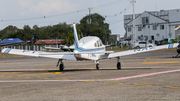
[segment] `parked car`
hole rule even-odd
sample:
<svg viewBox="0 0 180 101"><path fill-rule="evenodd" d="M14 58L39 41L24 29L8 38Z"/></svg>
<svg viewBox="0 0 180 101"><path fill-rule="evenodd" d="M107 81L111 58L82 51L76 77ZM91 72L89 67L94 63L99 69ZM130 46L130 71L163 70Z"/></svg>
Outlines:
<svg viewBox="0 0 180 101"><path fill-rule="evenodd" d="M126 39L123 41L121 41L117 44L119 45L123 44L127 46L127 45L131 43L131 39Z"/></svg>
<svg viewBox="0 0 180 101"><path fill-rule="evenodd" d="M180 40L176 43L179 43L180 45Z"/></svg>
<svg viewBox="0 0 180 101"><path fill-rule="evenodd" d="M164 41L164 43L172 43L171 39L177 39L175 38L165 38Z"/></svg>
<svg viewBox="0 0 180 101"><path fill-rule="evenodd" d="M153 47L154 45L148 42L142 41L140 41L136 43L135 46L137 48L142 48L149 47Z"/></svg>
<svg viewBox="0 0 180 101"><path fill-rule="evenodd" d="M164 44L164 40L161 40L159 41L161 46L162 45Z"/></svg>
<svg viewBox="0 0 180 101"><path fill-rule="evenodd" d="M154 40L154 45L155 43L158 47L158 45L162 45L160 41ZM148 43L149 41L152 45L153 40L149 40Z"/></svg>

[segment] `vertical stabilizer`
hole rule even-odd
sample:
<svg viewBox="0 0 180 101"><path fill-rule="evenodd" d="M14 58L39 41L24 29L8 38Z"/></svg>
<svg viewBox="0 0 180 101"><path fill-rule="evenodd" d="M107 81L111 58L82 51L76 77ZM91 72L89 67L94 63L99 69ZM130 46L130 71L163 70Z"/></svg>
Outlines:
<svg viewBox="0 0 180 101"><path fill-rule="evenodd" d="M74 36L75 43L75 47L79 47L79 42L77 33L75 21L73 24Z"/></svg>

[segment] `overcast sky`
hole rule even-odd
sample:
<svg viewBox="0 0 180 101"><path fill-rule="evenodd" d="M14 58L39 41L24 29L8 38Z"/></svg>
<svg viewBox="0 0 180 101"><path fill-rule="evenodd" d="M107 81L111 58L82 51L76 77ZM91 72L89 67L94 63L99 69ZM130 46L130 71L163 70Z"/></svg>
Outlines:
<svg viewBox="0 0 180 101"><path fill-rule="evenodd" d="M17 27L22 29L24 25L29 25L31 28L34 24L40 26L38 27L58 24L60 22L65 22L69 24L71 24L74 22L79 23L80 19L89 14L89 9L87 8L91 8L91 13L98 13L103 16L105 17L106 15L106 22L110 24L110 29L113 35L114 34L119 34L123 36L125 32L123 25L124 21L123 20L125 14L131 14L133 13L132 0L0 0L0 31L9 25L17 26ZM135 13L141 13L145 11L158 11L164 9L164 10L179 9L180 7L180 0L136 0L135 7Z"/></svg>

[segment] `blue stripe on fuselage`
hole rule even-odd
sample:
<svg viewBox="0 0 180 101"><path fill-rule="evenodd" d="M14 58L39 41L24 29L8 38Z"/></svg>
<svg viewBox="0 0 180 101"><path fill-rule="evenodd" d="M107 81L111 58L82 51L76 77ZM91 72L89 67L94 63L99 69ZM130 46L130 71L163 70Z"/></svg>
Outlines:
<svg viewBox="0 0 180 101"><path fill-rule="evenodd" d="M7 49L4 53L9 53L11 49Z"/></svg>

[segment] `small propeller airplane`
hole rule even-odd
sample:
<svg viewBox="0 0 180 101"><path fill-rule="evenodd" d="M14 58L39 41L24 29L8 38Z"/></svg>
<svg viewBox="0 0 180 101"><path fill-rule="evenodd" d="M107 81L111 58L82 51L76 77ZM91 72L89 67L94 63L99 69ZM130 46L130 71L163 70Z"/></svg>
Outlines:
<svg viewBox="0 0 180 101"><path fill-rule="evenodd" d="M19 55L23 55L41 57L54 58L58 59L57 66L59 66L59 70L62 71L64 70L64 65L63 60L73 60L80 61L87 60L94 61L96 65L96 69L99 69L99 61L102 59L106 59L117 58L117 69L121 69L121 66L120 57L130 55L147 52L157 50L170 48L174 48L178 46L179 44L177 43L165 45L153 47L138 49L131 50L119 52L114 53L114 51L105 51L106 47L98 37L94 36L88 36L84 37L79 40L77 34L76 28L76 24L74 23L73 22L73 27L75 43L75 48L73 52L60 52L56 53L48 52L35 51L23 50L6 48L1 51L3 53L15 54Z"/></svg>

